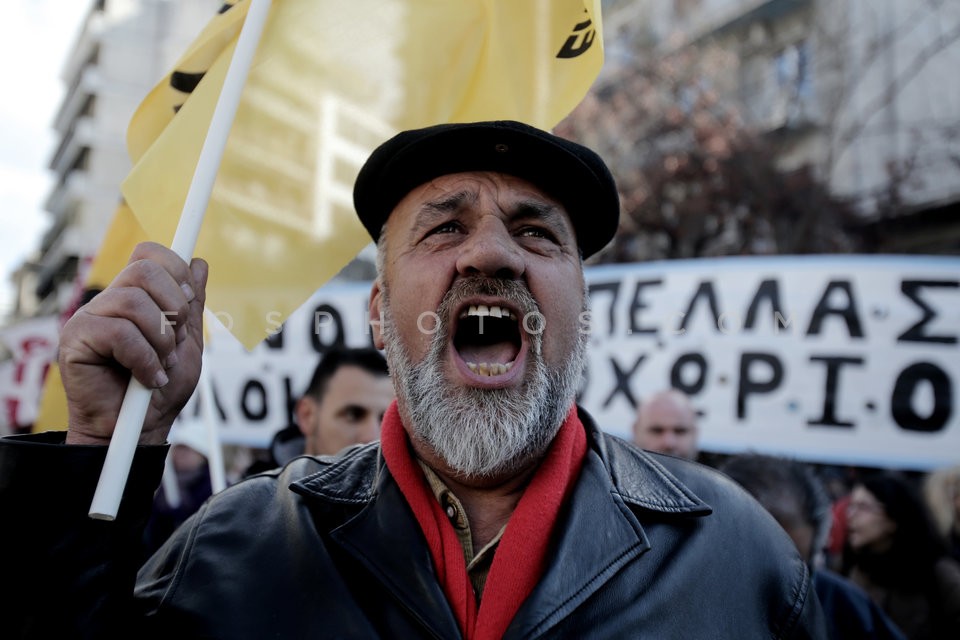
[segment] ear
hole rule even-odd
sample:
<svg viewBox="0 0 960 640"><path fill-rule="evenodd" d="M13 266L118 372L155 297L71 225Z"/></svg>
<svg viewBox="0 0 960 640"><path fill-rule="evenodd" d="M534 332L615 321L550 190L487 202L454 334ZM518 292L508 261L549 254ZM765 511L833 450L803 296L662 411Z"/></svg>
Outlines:
<svg viewBox="0 0 960 640"><path fill-rule="evenodd" d="M318 405L316 400L309 396L304 396L296 403L294 412L299 429L305 436L309 436L309 431L313 422L314 417L318 410Z"/></svg>
<svg viewBox="0 0 960 640"><path fill-rule="evenodd" d="M382 350L384 347L383 332L382 328L383 318L382 310L381 306L382 302L382 291L379 283L379 279L374 281L371 289L369 305L369 321L371 328L372 339L375 347Z"/></svg>

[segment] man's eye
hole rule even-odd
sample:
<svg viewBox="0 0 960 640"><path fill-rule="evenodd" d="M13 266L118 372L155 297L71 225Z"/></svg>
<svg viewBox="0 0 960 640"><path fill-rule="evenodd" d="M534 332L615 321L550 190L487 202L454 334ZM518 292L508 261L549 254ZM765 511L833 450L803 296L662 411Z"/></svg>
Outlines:
<svg viewBox="0 0 960 640"><path fill-rule="evenodd" d="M344 411L346 419L350 422L360 422L365 418L366 412L363 408L359 407L349 407Z"/></svg>
<svg viewBox="0 0 960 640"><path fill-rule="evenodd" d="M556 243L556 238L551 232L544 228L540 227L525 227L519 230L518 234L520 237L539 238L545 239Z"/></svg>
<svg viewBox="0 0 960 640"><path fill-rule="evenodd" d="M455 221L450 221L439 225L430 230L427 235L444 234L449 233L453 233L459 230L459 224Z"/></svg>

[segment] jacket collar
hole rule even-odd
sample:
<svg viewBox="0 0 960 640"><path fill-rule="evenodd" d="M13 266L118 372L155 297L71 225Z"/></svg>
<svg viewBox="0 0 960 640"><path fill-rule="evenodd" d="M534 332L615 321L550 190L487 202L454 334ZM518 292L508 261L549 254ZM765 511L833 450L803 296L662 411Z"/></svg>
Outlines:
<svg viewBox="0 0 960 640"><path fill-rule="evenodd" d="M596 426L592 418L583 409L579 409L580 418L586 428L593 449L597 452L609 472L612 485L626 503L644 510L666 514L682 514L694 516L710 515L712 508L665 468L655 456L621 439L603 434Z"/></svg>
<svg viewBox="0 0 960 640"><path fill-rule="evenodd" d="M570 502L577 507L568 509L558 529L554 561L549 562L547 572L518 612L504 637L528 637L542 634L565 617L628 564L651 548L651 543L633 511L656 512L658 518L687 518L708 515L712 510L652 456L619 439L600 432L588 414L581 410L579 415L587 431L590 448ZM354 514L329 531L331 539L370 571L435 638L459 637L458 625L435 578L423 569L432 563L415 519L386 468L377 442L352 448L334 457L319 458L324 468L291 484L292 491L323 504L355 507ZM585 545L582 541L594 538L597 531L604 531L604 545Z"/></svg>
<svg viewBox="0 0 960 640"><path fill-rule="evenodd" d="M396 483L388 472L378 442L349 449L333 458L319 458L330 465L320 471L292 484L291 490L324 503L355 507L356 511L340 524L330 523L334 527L329 534L333 542L364 566L433 637L439 639L461 637L458 624L441 588L431 571L424 571L424 567L432 566L429 550L414 516Z"/></svg>
<svg viewBox="0 0 960 640"><path fill-rule="evenodd" d="M705 515L712 511L710 507L666 469L654 456L619 439L603 434L586 411L579 409L579 416L586 429L591 448L600 458L608 471L613 490L620 495L624 502L640 509L667 514ZM321 499L340 504L360 505L372 501L376 495L380 476L387 472L377 443L352 447L336 457L323 456L319 459L327 464L323 469L294 483L291 488L302 495Z"/></svg>

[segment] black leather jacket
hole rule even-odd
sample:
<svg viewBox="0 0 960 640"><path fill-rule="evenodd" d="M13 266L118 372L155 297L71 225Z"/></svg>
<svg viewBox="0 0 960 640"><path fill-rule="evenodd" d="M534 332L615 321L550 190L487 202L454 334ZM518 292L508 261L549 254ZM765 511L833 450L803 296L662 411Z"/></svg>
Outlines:
<svg viewBox="0 0 960 640"><path fill-rule="evenodd" d="M130 599L134 566L121 558L132 552L162 466L163 447L139 450L117 522L107 523L85 518L104 448L51 446L32 437L0 441L0 512L20 538L20 550L8 547L10 528L4 534L5 582L17 581L25 590L6 602L2 625L29 637L302 638L460 638L456 622L432 571L429 553L416 521L384 464L377 444L351 448L335 457L299 457L281 470L251 477L213 497L140 571ZM590 448L568 509L563 510L547 571L511 623L505 638L591 638L716 639L825 638L821 614L805 565L780 527L732 482L710 469L682 460L642 452L626 442L598 431L582 411ZM43 514L32 519L26 509L32 505Z"/></svg>

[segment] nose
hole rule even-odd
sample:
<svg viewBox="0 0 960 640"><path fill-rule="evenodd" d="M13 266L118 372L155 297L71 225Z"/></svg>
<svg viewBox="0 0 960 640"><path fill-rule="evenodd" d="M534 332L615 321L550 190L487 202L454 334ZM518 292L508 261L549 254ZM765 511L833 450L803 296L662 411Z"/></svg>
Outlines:
<svg viewBox="0 0 960 640"><path fill-rule="evenodd" d="M679 439L671 432L667 432L663 437L662 441L662 445L668 453L674 453L677 451Z"/></svg>
<svg viewBox="0 0 960 640"><path fill-rule="evenodd" d="M355 432L355 443L360 444L364 444L378 439L380 435L380 421L375 414L367 418L359 428Z"/></svg>
<svg viewBox="0 0 960 640"><path fill-rule="evenodd" d="M504 279L516 279L522 276L525 270L525 264L520 249L502 220L494 216L487 216L476 225L463 245L457 259L457 270L461 276L475 276L479 275Z"/></svg>

